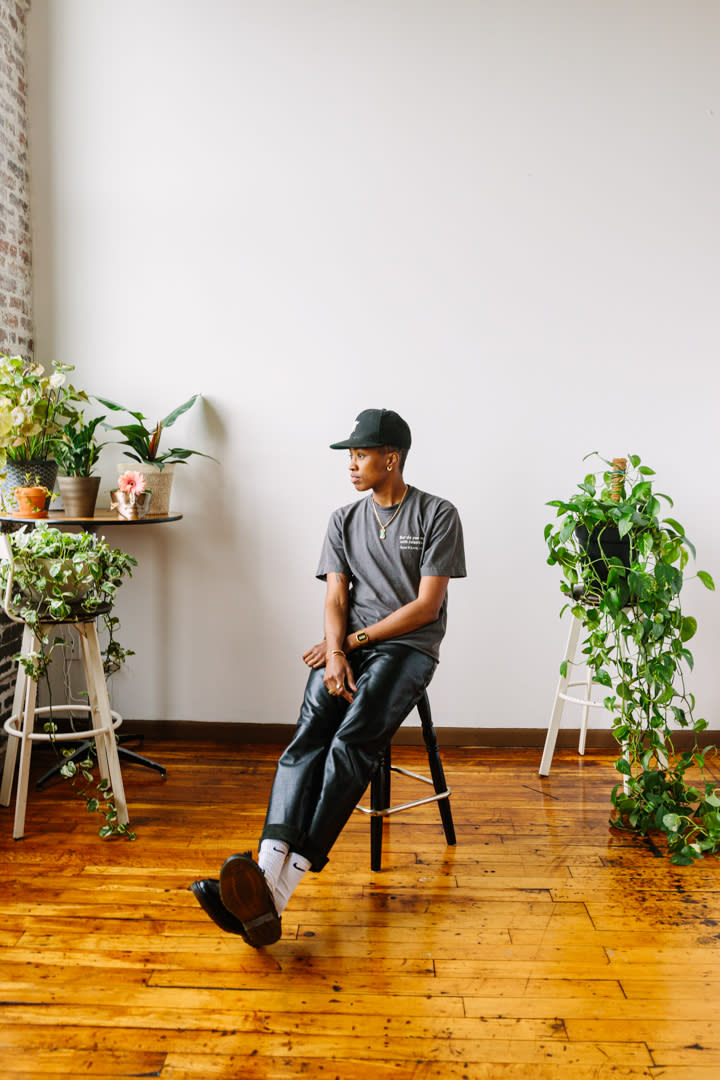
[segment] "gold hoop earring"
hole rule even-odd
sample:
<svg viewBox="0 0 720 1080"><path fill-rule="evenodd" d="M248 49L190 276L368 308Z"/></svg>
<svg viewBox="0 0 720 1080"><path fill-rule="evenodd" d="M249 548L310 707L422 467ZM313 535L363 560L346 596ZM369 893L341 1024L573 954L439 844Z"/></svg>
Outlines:
<svg viewBox="0 0 720 1080"><path fill-rule="evenodd" d="M392 466L390 465L387 466L387 471L390 472L392 471Z"/></svg>

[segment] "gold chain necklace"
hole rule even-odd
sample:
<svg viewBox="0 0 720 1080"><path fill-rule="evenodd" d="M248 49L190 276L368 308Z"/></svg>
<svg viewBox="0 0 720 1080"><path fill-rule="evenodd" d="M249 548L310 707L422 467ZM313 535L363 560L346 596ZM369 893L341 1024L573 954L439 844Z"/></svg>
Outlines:
<svg viewBox="0 0 720 1080"><path fill-rule="evenodd" d="M400 511L403 502L409 490L409 486L407 486L396 509L387 522L383 523L378 514L374 500L371 494L371 503L375 517L380 528L379 537L383 541L386 537L386 530Z"/></svg>

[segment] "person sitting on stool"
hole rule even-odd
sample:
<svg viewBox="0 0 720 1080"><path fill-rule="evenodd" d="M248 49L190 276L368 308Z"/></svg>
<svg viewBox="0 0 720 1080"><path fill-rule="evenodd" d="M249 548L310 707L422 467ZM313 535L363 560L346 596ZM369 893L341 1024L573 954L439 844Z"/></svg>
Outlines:
<svg viewBox="0 0 720 1080"><path fill-rule="evenodd" d="M370 495L340 508L331 515L316 576L326 581L324 640L302 655L311 669L295 735L277 764L256 863L249 853L229 856L221 868L219 879L202 879L189 886L205 911L225 931L239 934L254 948L274 943L282 935L281 914L306 871L318 872L327 864L329 852L366 788L393 736L433 678L446 625L448 579L466 576L462 528L457 510L450 502L405 484L403 469L412 438L408 424L393 410L367 409L358 414L351 436L330 448L349 450L350 480L356 490Z"/></svg>

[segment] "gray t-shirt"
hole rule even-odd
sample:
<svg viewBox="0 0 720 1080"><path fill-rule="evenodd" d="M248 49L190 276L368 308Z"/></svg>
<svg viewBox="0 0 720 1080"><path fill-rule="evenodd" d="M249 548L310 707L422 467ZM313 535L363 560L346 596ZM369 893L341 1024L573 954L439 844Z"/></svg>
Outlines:
<svg viewBox="0 0 720 1080"><path fill-rule="evenodd" d="M316 575L324 580L328 573L344 573L351 581L347 629L349 633L375 623L416 598L421 576L466 577L462 528L457 509L446 500L410 486L399 511L387 528L386 539L380 539L380 530L373 510L372 495L337 509L331 516ZM439 646L446 630L447 594L438 618L433 622L392 640L415 648L438 659ZM398 507L378 508L377 512L382 522L388 522Z"/></svg>

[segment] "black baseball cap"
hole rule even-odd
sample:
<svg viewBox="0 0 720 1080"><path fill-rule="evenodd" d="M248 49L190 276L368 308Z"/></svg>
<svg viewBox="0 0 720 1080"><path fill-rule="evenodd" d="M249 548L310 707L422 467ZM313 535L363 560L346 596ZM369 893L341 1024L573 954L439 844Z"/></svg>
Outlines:
<svg viewBox="0 0 720 1080"><path fill-rule="evenodd" d="M411 433L408 424L395 411L383 409L367 409L358 414L355 426L349 437L342 441L331 444L330 448L337 449L389 446L407 450L411 445Z"/></svg>

